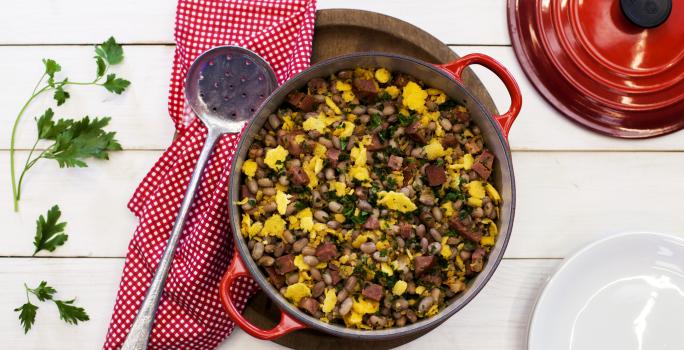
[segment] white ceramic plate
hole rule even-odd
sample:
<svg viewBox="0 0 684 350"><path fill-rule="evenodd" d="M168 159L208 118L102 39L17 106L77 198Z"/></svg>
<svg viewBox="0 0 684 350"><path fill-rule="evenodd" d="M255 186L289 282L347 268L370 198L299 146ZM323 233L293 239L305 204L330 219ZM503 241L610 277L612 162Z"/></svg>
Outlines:
<svg viewBox="0 0 684 350"><path fill-rule="evenodd" d="M626 233L603 239L589 245L564 262L542 292L533 311L528 334L528 350L684 350L684 239L669 235L650 233Z"/></svg>

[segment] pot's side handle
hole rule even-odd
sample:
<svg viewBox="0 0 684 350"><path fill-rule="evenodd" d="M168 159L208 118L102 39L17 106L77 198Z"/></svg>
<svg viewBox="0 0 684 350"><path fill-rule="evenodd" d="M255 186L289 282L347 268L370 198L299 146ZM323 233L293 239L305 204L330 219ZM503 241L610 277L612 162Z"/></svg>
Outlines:
<svg viewBox="0 0 684 350"><path fill-rule="evenodd" d="M238 310L233 301L233 298L230 292L231 285L240 277L250 277L249 272L236 249L231 264L227 270L220 284L219 293L223 305L232 320L240 326L244 331L257 338L265 340L272 340L299 329L307 327L283 311L281 311L281 320L275 327L269 330L265 330L258 327L249 322Z"/></svg>
<svg viewBox="0 0 684 350"><path fill-rule="evenodd" d="M522 98L520 89L517 83L508 70L500 63L491 57L483 54L476 53L465 56L449 63L437 66L453 75L456 80L462 83L462 74L465 68L472 64L478 64L490 70L502 80L509 93L511 100L511 105L508 111L502 115L494 116L500 126L505 137L508 138L508 134L514 121L520 112L522 104Z"/></svg>

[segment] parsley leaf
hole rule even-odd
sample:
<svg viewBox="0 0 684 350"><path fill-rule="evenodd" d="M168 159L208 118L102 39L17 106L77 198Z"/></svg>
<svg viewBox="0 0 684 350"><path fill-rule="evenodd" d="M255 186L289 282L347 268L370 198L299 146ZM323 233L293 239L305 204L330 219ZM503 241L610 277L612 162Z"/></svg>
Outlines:
<svg viewBox="0 0 684 350"><path fill-rule="evenodd" d="M109 39L101 44L96 46L95 50L97 57L100 57L106 61L110 65L115 65L123 61L123 48L116 41L112 36Z"/></svg>
<svg viewBox="0 0 684 350"><path fill-rule="evenodd" d="M130 85L129 81L121 78L117 78L115 74L108 74L106 80L102 85L109 91L118 94L120 94Z"/></svg>
<svg viewBox="0 0 684 350"><path fill-rule="evenodd" d="M64 320L67 323L76 325L80 321L88 321L89 317L83 308L79 307L73 305L75 299L70 300L64 300L66 301L58 300L54 301L59 311L60 319Z"/></svg>
<svg viewBox="0 0 684 350"><path fill-rule="evenodd" d="M98 56L96 56L96 62L97 66L96 75L98 78L103 76L105 74L107 67L105 62L103 58Z"/></svg>
<svg viewBox="0 0 684 350"><path fill-rule="evenodd" d="M368 125L368 130L373 130L379 126L380 126L382 122L382 118L380 114L374 113L371 117L371 119Z"/></svg>
<svg viewBox="0 0 684 350"><path fill-rule="evenodd" d="M21 324L24 329L25 335L30 330L35 322L36 313L39 308L32 303L28 302L17 308L13 310L16 312L19 312L19 319Z"/></svg>
<svg viewBox="0 0 684 350"><path fill-rule="evenodd" d="M115 138L116 132L106 132L103 130L108 124L111 118L108 117L91 119L87 116L81 120L68 122L64 120L63 124L69 124L66 128L54 138L55 143L46 150L42 155L44 158L57 160L60 167L87 167L87 164L82 160L91 157L99 159L108 159L110 151L122 150L121 146ZM61 123L61 119L57 124Z"/></svg>
<svg viewBox="0 0 684 350"><path fill-rule="evenodd" d="M47 213L47 219L42 215L40 215L36 223L36 233L34 241L35 250L33 254L34 256L41 250L53 251L58 247L63 245L67 241L68 237L64 232L67 222L58 222L61 215L60 208L55 204Z"/></svg>
<svg viewBox="0 0 684 350"><path fill-rule="evenodd" d="M69 92L68 92L63 89L63 85L58 85L54 93L53 97L57 102L57 106L60 106L65 103L65 102L70 96Z"/></svg>
<svg viewBox="0 0 684 350"><path fill-rule="evenodd" d="M53 297L56 292L56 290L52 287L48 285L46 281L41 281L41 282L38 287L34 288L36 289L27 288L28 291L36 296L39 300L40 301L52 300Z"/></svg>

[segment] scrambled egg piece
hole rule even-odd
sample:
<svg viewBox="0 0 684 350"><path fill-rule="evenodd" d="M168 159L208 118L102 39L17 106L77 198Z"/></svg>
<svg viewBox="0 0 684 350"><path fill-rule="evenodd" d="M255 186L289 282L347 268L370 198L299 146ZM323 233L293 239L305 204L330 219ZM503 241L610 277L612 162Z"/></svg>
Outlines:
<svg viewBox="0 0 684 350"><path fill-rule="evenodd" d="M352 247L357 248L358 248L369 239L368 238L366 235L362 234L361 234L356 237L356 238L352 243Z"/></svg>
<svg viewBox="0 0 684 350"><path fill-rule="evenodd" d="M441 143L438 139L434 138L429 142L430 143L423 147L424 150L428 159L433 160L444 156L446 153Z"/></svg>
<svg viewBox="0 0 684 350"><path fill-rule="evenodd" d="M323 161L319 156L315 156L308 161L304 163L303 168L309 178L309 182L308 187L314 189L318 184L318 179L317 175L323 168Z"/></svg>
<svg viewBox="0 0 684 350"><path fill-rule="evenodd" d="M424 111L425 107L425 101L428 95L426 91L422 89L419 85L414 82L409 82L403 89L403 105L407 107L412 110L419 112Z"/></svg>
<svg viewBox="0 0 684 350"><path fill-rule="evenodd" d="M389 276L393 276L394 274L392 267L388 264L389 263L384 262L382 263L381 264L381 271Z"/></svg>
<svg viewBox="0 0 684 350"><path fill-rule="evenodd" d="M338 128L333 131L333 135L340 137L347 137L351 136L354 132L354 128L356 127L353 122L345 121L341 123L342 127Z"/></svg>
<svg viewBox="0 0 684 350"><path fill-rule="evenodd" d="M243 214L241 225L241 232L243 236L247 236L251 238L259 234L263 227L263 224L260 222L256 222L252 224L251 218L249 214Z"/></svg>
<svg viewBox="0 0 684 350"><path fill-rule="evenodd" d="M345 195L346 195L346 184L342 182L335 181L331 181L333 182L330 182L330 189L334 190L337 196L341 197Z"/></svg>
<svg viewBox="0 0 684 350"><path fill-rule="evenodd" d="M361 181L365 181L371 178L370 177L368 170L364 167L352 167L349 171L349 176L350 176L355 179Z"/></svg>
<svg viewBox="0 0 684 350"><path fill-rule="evenodd" d="M341 115L342 113L342 111L340 109L331 98L327 97L325 97L325 102L328 107L337 115Z"/></svg>
<svg viewBox="0 0 684 350"><path fill-rule="evenodd" d="M399 296L403 295L406 290L408 285L407 282L406 282L402 280L398 280L395 284L392 289L392 293L395 295Z"/></svg>
<svg viewBox="0 0 684 350"><path fill-rule="evenodd" d="M325 297L324 301L321 306L321 310L325 313L327 313L331 312L334 308L337 301L336 293L334 288L330 288L325 291Z"/></svg>
<svg viewBox="0 0 684 350"><path fill-rule="evenodd" d="M286 209L289 203L291 196L279 190L278 190L276 194L275 199L276 204L278 213L282 215L284 215L286 211Z"/></svg>
<svg viewBox="0 0 684 350"><path fill-rule="evenodd" d="M316 143L314 147L314 155L315 155L321 158L325 158L326 156L327 148L323 145L319 143Z"/></svg>
<svg viewBox="0 0 684 350"><path fill-rule="evenodd" d="M380 68L375 71L375 77L378 82L383 83L387 83L391 78L391 74L388 70L384 68Z"/></svg>
<svg viewBox="0 0 684 350"><path fill-rule="evenodd" d="M494 223L491 219L487 218L483 219L482 218L481 222L486 225L488 225L488 230L490 234L490 235L495 236L498 234L498 229L496 223Z"/></svg>
<svg viewBox="0 0 684 350"><path fill-rule="evenodd" d="M355 98L355 96L353 92L351 91L344 91L342 94L342 99L346 102L348 103L353 101Z"/></svg>
<svg viewBox="0 0 684 350"><path fill-rule="evenodd" d="M486 236L481 238L480 243L483 246L493 246L495 243L495 238L490 236Z"/></svg>
<svg viewBox="0 0 684 350"><path fill-rule="evenodd" d="M300 271L304 271L309 270L310 266L303 261L303 256L304 255L300 254L296 256L295 257L293 263Z"/></svg>
<svg viewBox="0 0 684 350"><path fill-rule="evenodd" d="M474 207L481 207L482 205L482 199L474 197L469 197L466 202L469 206Z"/></svg>
<svg viewBox="0 0 684 350"><path fill-rule="evenodd" d="M437 104L442 104L446 101L446 97L445 93L438 89L433 88L429 88L428 87L427 92L431 99Z"/></svg>
<svg viewBox="0 0 684 350"><path fill-rule="evenodd" d="M367 151L363 143L360 143L358 147L353 147L350 153L350 158L354 161L354 165L357 166L365 166L367 162Z"/></svg>
<svg viewBox="0 0 684 350"><path fill-rule="evenodd" d="M426 289L424 286L419 286L415 288L415 294L420 295L424 293Z"/></svg>
<svg viewBox="0 0 684 350"><path fill-rule="evenodd" d="M258 166L256 162L252 160L246 160L242 165L242 172L249 177L253 177L255 174Z"/></svg>
<svg viewBox="0 0 684 350"><path fill-rule="evenodd" d="M304 130L308 131L315 130L321 133L325 133L325 130L326 126L324 121L319 118L315 118L311 117L313 118L309 118L303 122L302 126Z"/></svg>
<svg viewBox="0 0 684 350"><path fill-rule="evenodd" d="M362 296L358 296L358 297L353 299L352 310L359 314L373 314L379 310L379 302L374 301L366 299Z"/></svg>
<svg viewBox="0 0 684 350"><path fill-rule="evenodd" d="M440 254L445 258L447 259L451 257L452 253L452 252L448 244L447 243L448 237L444 236L441 241L441 250Z"/></svg>
<svg viewBox="0 0 684 350"><path fill-rule="evenodd" d="M381 191L378 194L378 199L376 204L383 205L389 209L396 210L405 213L413 211L417 209L416 205L404 194L400 192L390 191Z"/></svg>
<svg viewBox="0 0 684 350"><path fill-rule="evenodd" d="M301 282L298 282L288 286L284 294L285 297L291 300L294 304L299 304L299 302L302 298L311 296L311 291L307 285Z"/></svg>
<svg viewBox="0 0 684 350"><path fill-rule="evenodd" d="M276 148L268 150L264 159L264 163L268 165L272 169L278 171L284 167L285 160L289 153L287 150L280 145L279 144Z"/></svg>
<svg viewBox="0 0 684 350"><path fill-rule="evenodd" d="M483 186L481 181L472 181L468 183L464 186L468 189L469 196L477 198L480 199L484 198L485 194L485 189Z"/></svg>
<svg viewBox="0 0 684 350"><path fill-rule="evenodd" d="M294 129L295 127L294 121L293 121L291 116L289 115L285 115L283 118L283 124L282 129L286 131L290 131Z"/></svg>
<svg viewBox="0 0 684 350"><path fill-rule="evenodd" d="M461 158L460 163L453 164L449 166L450 169L457 170L462 169L466 170L470 170L472 167L474 163L474 159L472 155L468 153Z"/></svg>
<svg viewBox="0 0 684 350"><path fill-rule="evenodd" d="M485 187L485 189L490 198L496 203L498 204L501 200L501 197L497 190L490 184L488 182Z"/></svg>
<svg viewBox="0 0 684 350"><path fill-rule="evenodd" d="M340 80L337 80L336 83L336 88L337 90L342 92L346 91L350 91L352 90L352 86L351 85Z"/></svg>
<svg viewBox="0 0 684 350"><path fill-rule="evenodd" d="M390 95L393 99L397 97L398 96L400 92L398 88L396 86L392 85L385 88L384 91Z"/></svg>
<svg viewBox="0 0 684 350"><path fill-rule="evenodd" d="M263 236L268 236L266 235L281 237L282 239L282 233L285 229L286 223L279 214L274 214L265 221L260 235Z"/></svg>
<svg viewBox="0 0 684 350"><path fill-rule="evenodd" d="M312 212L311 208L305 208L297 213L296 217L299 218L299 222L300 228L306 232L312 232L314 225L313 219Z"/></svg>

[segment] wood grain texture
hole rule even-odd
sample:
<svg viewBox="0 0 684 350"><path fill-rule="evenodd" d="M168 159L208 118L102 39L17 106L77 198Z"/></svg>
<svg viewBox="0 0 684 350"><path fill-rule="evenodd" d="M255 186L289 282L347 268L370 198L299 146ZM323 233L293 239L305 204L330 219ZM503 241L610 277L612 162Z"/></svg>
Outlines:
<svg viewBox="0 0 684 350"><path fill-rule="evenodd" d="M511 240L506 253L507 258L563 258L583 245L608 234L631 230L663 231L682 234L681 199L684 195L684 182L679 180L684 170L684 152L513 152L513 159L517 188L517 209ZM91 256L122 257L137 221L125 206L132 192L147 171L160 155L160 151L128 151L114 154L110 161L97 161L86 169L58 169L54 161L45 161L33 169L27 180L21 211L18 215L11 211L8 171L0 171L0 219L12 239L6 239L0 247L0 256L29 256L32 252L32 241L37 216L56 203L62 207L64 216L69 222L70 241L50 256ZM8 160L7 151L1 151L0 164L4 166Z"/></svg>
<svg viewBox="0 0 684 350"><path fill-rule="evenodd" d="M59 1L47 0L13 2L11 8L0 12L0 45L35 44L91 44L101 42L113 34L120 42L142 44L172 44L174 18L176 2L163 0L151 1L121 0L113 4L81 0ZM509 45L506 22L506 6L504 1L496 0L458 1L436 0L424 0L419 2L408 0L379 1L359 0L317 0L318 9L343 8L363 9L387 14L409 22L431 33L445 43L457 44Z"/></svg>
<svg viewBox="0 0 684 350"><path fill-rule="evenodd" d="M101 347L113 307L120 274L123 266L123 259L103 259L5 258L0 260L0 283L3 287L0 291L3 309L0 313L0 336L4 348L15 350L30 350L97 349ZM480 295L461 311L434 330L413 343L407 344L404 349L439 347L443 349L446 344L455 349L476 348L486 350L522 350L528 315L536 295L530 292L538 289L559 262L555 260L504 260L489 284L484 288ZM23 283L36 286L43 278L58 290L58 297L63 298L77 297L77 304L85 308L92 320L76 326L70 326L60 320L53 305L39 305L38 316L34 328L28 335L24 335L16 315L10 310L26 302ZM237 329L234 334L220 346L220 350L248 348L252 350L281 348L270 342L258 341Z"/></svg>

